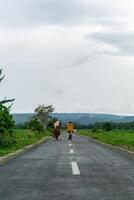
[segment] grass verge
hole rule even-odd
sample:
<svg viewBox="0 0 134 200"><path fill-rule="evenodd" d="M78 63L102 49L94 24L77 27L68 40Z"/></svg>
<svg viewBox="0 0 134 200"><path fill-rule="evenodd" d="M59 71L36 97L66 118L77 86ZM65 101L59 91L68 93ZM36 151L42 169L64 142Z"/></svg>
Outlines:
<svg viewBox="0 0 134 200"><path fill-rule="evenodd" d="M87 136L100 141L105 143L113 145L122 147L128 150L134 151L134 130L113 130L106 132L102 130L97 130L94 134L94 132L91 131L93 130L78 130L78 134L80 135Z"/></svg>
<svg viewBox="0 0 134 200"><path fill-rule="evenodd" d="M0 148L0 156L4 156L5 155L16 151L16 150L24 148L24 147L37 142L43 138L46 139L44 138L49 138L52 134L51 135L51 131L46 130L45 132L40 134L36 132L34 132L30 130L26 130L16 129L18 130L14 130L14 136L16 140L16 144L13 145L9 147L4 148Z"/></svg>

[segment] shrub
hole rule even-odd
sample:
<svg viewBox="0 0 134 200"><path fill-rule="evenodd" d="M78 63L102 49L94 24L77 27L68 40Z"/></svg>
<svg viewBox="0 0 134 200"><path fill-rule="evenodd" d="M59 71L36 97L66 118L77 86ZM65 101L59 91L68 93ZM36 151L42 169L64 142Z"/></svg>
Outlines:
<svg viewBox="0 0 134 200"><path fill-rule="evenodd" d="M108 131L112 130L112 123L110 122L106 122L105 124L104 122L103 129L104 131Z"/></svg>
<svg viewBox="0 0 134 200"><path fill-rule="evenodd" d="M93 127L92 130L93 133L97 132L97 128L95 127Z"/></svg>
<svg viewBox="0 0 134 200"><path fill-rule="evenodd" d="M29 123L29 127L31 130L36 131L39 133L43 132L44 130L43 125L37 120L39 119L33 118Z"/></svg>

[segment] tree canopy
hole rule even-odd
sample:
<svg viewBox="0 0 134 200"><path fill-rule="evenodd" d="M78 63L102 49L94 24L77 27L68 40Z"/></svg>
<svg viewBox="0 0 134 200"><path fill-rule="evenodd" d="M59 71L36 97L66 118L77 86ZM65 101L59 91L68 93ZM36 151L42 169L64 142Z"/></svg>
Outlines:
<svg viewBox="0 0 134 200"><path fill-rule="evenodd" d="M51 118L50 115L54 110L54 107L51 105L46 106L44 105L39 105L35 110L36 115L37 119L41 122L44 128L46 128L48 123L49 123L49 119Z"/></svg>

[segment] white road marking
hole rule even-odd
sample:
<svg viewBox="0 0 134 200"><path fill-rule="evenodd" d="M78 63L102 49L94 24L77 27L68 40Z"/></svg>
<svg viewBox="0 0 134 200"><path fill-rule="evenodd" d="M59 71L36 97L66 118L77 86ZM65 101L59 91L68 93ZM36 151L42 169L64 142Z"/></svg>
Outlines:
<svg viewBox="0 0 134 200"><path fill-rule="evenodd" d="M69 146L71 146L73 145L69 143Z"/></svg>
<svg viewBox="0 0 134 200"><path fill-rule="evenodd" d="M80 175L80 171L78 167L77 162L71 162L72 167L72 171L73 175Z"/></svg>
<svg viewBox="0 0 134 200"><path fill-rule="evenodd" d="M73 154L74 153L74 149L70 149L70 154Z"/></svg>

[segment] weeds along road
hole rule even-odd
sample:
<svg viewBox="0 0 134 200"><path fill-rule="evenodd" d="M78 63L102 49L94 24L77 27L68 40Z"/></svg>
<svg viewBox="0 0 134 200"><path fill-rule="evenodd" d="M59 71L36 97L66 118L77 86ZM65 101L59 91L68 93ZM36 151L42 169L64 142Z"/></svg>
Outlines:
<svg viewBox="0 0 134 200"><path fill-rule="evenodd" d="M68 144L65 133L63 140L57 142L52 139L14 159L0 166L0 200L134 200L134 160L127 157L118 152L116 152L93 142L88 139L78 136L74 136L72 144Z"/></svg>

